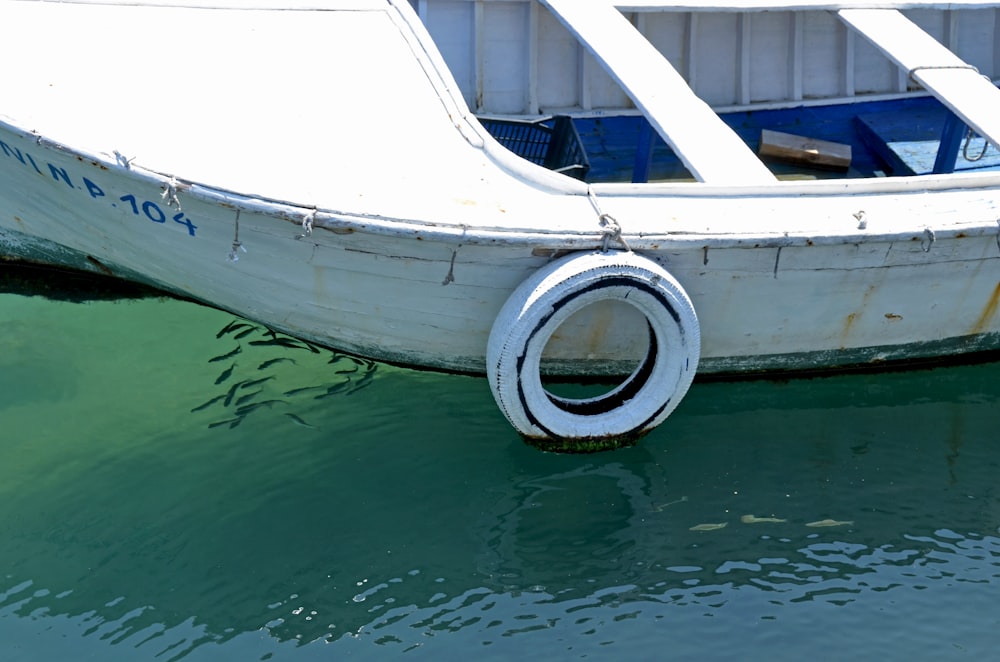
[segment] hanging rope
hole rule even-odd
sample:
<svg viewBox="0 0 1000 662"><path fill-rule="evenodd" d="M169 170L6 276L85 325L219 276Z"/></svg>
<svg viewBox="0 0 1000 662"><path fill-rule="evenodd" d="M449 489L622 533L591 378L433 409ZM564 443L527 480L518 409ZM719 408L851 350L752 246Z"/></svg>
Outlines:
<svg viewBox="0 0 1000 662"><path fill-rule="evenodd" d="M587 194L598 216L598 222L602 232L602 239L601 252L608 252L609 244L614 241L620 244L627 252L632 252L632 250L622 235L622 230L620 225L614 217L606 213L602 210L595 194L592 188L588 185Z"/></svg>
<svg viewBox="0 0 1000 662"><path fill-rule="evenodd" d="M317 210L314 208L305 216L302 222L303 233L296 236L295 239L302 239L311 236L313 229L313 224L316 216Z"/></svg>
<svg viewBox="0 0 1000 662"><path fill-rule="evenodd" d="M129 158L117 150L114 150L113 153L115 157L117 164L121 167L125 169L131 169L131 164L135 157ZM39 137L39 141L42 139Z"/></svg>
<svg viewBox="0 0 1000 662"><path fill-rule="evenodd" d="M182 211L177 192L180 184L178 180L172 176L171 177L163 192L161 197L165 200L168 207L176 206L178 211Z"/></svg>
<svg viewBox="0 0 1000 662"><path fill-rule="evenodd" d="M936 235L932 229L928 227L925 227L922 240L921 238L921 249L926 253L930 251L936 239Z"/></svg>
<svg viewBox="0 0 1000 662"><path fill-rule="evenodd" d="M961 64L957 65L927 65L914 67L908 70L908 78L919 83L915 78L915 74L921 71L954 69L963 69L970 70L976 73L980 73L977 67L967 64Z"/></svg>
<svg viewBox="0 0 1000 662"><path fill-rule="evenodd" d="M239 260L239 250L245 253L248 251L241 243L239 239L239 218L240 212L238 209L236 212L234 239L230 253L228 255L228 261L235 262Z"/></svg>

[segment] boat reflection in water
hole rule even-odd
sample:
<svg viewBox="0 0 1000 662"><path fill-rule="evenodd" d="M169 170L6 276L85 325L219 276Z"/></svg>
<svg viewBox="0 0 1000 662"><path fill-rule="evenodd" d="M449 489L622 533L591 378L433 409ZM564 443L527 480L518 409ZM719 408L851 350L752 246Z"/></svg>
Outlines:
<svg viewBox="0 0 1000 662"><path fill-rule="evenodd" d="M593 456L555 456L531 449L502 421L483 379L420 373L378 364L362 389L294 393L286 404L247 413L238 425L209 426L228 415L223 401L191 412L224 391L215 381L232 360L208 362L234 349L233 332L216 337L233 317L183 302L154 298L74 304L0 293L4 347L19 349L0 355L0 500L0 656L7 660L64 659L147 660L380 658L400 651L428 659L528 656L711 659L728 654L782 660L849 656L936 658L991 653L1000 642L993 605L1000 568L1000 453L996 432L1000 363L806 380L696 384L674 416L634 448ZM259 364L282 356L260 397L344 379L345 362L303 347L249 346L245 335L232 377L250 381ZM50 375L44 382L27 383L30 374Z"/></svg>

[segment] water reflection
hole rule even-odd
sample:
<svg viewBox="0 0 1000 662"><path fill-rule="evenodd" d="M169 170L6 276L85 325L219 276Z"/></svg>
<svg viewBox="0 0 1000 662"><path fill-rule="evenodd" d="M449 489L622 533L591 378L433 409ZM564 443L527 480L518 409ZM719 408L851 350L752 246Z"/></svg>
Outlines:
<svg viewBox="0 0 1000 662"><path fill-rule="evenodd" d="M381 658L393 652L434 659L535 657L704 658L838 659L850 655L936 659L991 652L1000 642L992 604L1000 569L1000 508L995 413L1000 394L1000 364L874 376L862 375L782 383L697 384L671 419L635 448L599 456L553 456L530 449L504 423L483 380L420 373L379 365L362 390L315 399L320 392L291 390L338 383L348 362L305 347L249 346L262 330L239 339L243 361L224 384L215 382L237 330L215 337L233 317L190 304L154 298L78 305L0 294L4 346L21 348L17 359L2 355L0 379L0 527L0 657L6 660L68 659L151 660ZM247 414L239 426L209 426L259 387L291 404ZM273 359L285 359L259 372L274 378L199 409Z"/></svg>

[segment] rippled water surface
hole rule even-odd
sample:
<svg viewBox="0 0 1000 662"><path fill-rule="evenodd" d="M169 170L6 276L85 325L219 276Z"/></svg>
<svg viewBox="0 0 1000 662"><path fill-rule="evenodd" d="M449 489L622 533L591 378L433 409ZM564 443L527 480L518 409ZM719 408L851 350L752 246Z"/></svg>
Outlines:
<svg viewBox="0 0 1000 662"><path fill-rule="evenodd" d="M209 308L162 298L69 302L9 292L0 294L0 660L312 660L408 658L441 660L490 659L989 659L1000 645L1000 426L1000 364L874 375L783 382L696 384L671 419L635 448L597 456L548 456L524 445L499 414L484 380L408 371L312 349Z"/></svg>

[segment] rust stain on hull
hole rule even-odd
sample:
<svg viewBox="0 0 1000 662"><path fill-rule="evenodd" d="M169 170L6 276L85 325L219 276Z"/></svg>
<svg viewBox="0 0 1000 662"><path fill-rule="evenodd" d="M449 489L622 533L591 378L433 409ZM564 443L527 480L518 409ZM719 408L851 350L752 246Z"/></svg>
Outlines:
<svg viewBox="0 0 1000 662"><path fill-rule="evenodd" d="M876 285L871 283L867 288L862 298L862 301L859 309L848 314L845 319L841 332L840 339L840 349L846 349L849 337L856 321L862 316L869 305L870 300L876 289Z"/></svg>
<svg viewBox="0 0 1000 662"><path fill-rule="evenodd" d="M841 335L841 339L840 346L843 350L846 346L847 339L851 331L851 329L859 313L852 312L846 316Z"/></svg>
<svg viewBox="0 0 1000 662"><path fill-rule="evenodd" d="M1000 304L1000 282L998 282L986 304L982 311L981 315L971 329L971 334L978 334L983 333L986 329L988 324L994 316Z"/></svg>

